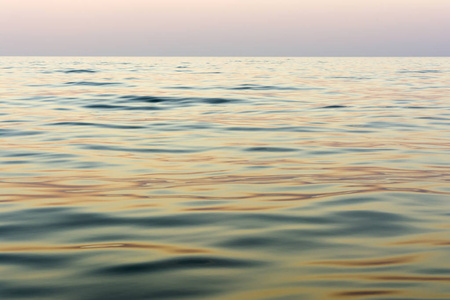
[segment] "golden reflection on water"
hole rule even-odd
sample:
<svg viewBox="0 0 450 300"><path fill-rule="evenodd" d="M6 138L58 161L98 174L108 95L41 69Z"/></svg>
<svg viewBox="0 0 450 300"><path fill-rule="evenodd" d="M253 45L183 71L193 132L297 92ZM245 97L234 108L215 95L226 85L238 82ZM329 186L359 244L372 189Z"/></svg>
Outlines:
<svg viewBox="0 0 450 300"><path fill-rule="evenodd" d="M406 256L394 257L377 259L359 260L342 260L326 261L322 261L310 262L310 264L327 265L341 266L356 267L377 266L381 266L401 264L405 264L417 261L417 259L420 257L416 255L413 256L410 255Z"/></svg>

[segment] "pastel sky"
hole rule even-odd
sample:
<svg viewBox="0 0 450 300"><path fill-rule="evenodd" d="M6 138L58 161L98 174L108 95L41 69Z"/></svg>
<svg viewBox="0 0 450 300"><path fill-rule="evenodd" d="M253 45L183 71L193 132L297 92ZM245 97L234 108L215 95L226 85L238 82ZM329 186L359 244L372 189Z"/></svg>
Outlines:
<svg viewBox="0 0 450 300"><path fill-rule="evenodd" d="M450 0L247 0L0 0L0 55L58 55L81 56L85 55L126 56L450 56Z"/></svg>

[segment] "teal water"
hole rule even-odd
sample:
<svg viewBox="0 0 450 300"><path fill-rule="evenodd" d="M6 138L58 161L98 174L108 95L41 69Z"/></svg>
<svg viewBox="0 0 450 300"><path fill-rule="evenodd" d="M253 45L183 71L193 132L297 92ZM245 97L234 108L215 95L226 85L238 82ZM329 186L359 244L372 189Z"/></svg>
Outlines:
<svg viewBox="0 0 450 300"><path fill-rule="evenodd" d="M450 58L182 58L68 57L0 57L0 299L84 300L109 299L268 299L450 299Z"/></svg>

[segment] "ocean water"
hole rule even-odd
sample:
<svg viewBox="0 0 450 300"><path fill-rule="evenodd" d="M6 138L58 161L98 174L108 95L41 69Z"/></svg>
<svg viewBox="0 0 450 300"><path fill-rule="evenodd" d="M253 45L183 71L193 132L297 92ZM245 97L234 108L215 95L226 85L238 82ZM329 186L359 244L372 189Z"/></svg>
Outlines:
<svg viewBox="0 0 450 300"><path fill-rule="evenodd" d="M166 58L84 57L0 57L0 299L84 300L115 299L258 299L271 300L314 299L450 299L450 58Z"/></svg>

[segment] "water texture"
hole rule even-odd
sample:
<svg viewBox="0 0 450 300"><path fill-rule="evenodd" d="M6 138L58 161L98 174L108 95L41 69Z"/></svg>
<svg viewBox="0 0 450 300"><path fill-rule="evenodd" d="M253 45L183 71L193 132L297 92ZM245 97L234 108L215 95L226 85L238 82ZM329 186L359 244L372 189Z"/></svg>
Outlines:
<svg viewBox="0 0 450 300"><path fill-rule="evenodd" d="M270 300L313 299L450 299L450 58L161 58L1 57L0 66L0 299L84 300L113 299L259 299Z"/></svg>

